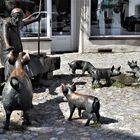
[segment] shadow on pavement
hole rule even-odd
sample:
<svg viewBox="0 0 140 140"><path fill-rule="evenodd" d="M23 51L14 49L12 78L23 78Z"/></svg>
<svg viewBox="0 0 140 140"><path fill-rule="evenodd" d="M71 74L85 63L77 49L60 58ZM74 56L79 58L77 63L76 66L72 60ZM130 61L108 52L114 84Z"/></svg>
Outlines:
<svg viewBox="0 0 140 140"><path fill-rule="evenodd" d="M52 79L50 80L45 80L41 82L43 82L42 86L44 83L44 88L46 84L46 86L49 90L49 93L53 95L57 95L56 91L55 93L56 88L60 86L62 84L60 83L68 84L72 84L73 83L73 79L76 77L73 75L62 74L60 75L54 75ZM43 92L45 88L43 89L41 86L41 90L38 92ZM80 83L76 83L79 84L87 84L84 82L78 82Z"/></svg>

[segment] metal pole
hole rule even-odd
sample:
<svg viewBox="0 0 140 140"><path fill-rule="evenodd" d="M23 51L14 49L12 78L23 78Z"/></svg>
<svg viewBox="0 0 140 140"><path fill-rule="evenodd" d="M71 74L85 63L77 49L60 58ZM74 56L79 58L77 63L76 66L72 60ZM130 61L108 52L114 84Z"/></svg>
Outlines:
<svg viewBox="0 0 140 140"><path fill-rule="evenodd" d="M38 22L38 56L40 56L40 19ZM43 1L40 0L39 7L39 15L41 11L41 2Z"/></svg>

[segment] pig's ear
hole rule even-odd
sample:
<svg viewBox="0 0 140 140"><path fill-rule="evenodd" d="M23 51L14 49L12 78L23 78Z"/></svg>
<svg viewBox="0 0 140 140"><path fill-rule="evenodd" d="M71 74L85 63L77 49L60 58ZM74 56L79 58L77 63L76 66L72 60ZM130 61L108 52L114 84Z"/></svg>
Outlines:
<svg viewBox="0 0 140 140"><path fill-rule="evenodd" d="M61 83L61 86L64 86L64 83Z"/></svg>
<svg viewBox="0 0 140 140"><path fill-rule="evenodd" d="M61 89L64 95L66 96L68 93L68 89L66 85L62 84L61 85Z"/></svg>
<svg viewBox="0 0 140 140"><path fill-rule="evenodd" d="M72 67L72 63L68 63L69 67L71 68Z"/></svg>
<svg viewBox="0 0 140 140"><path fill-rule="evenodd" d="M29 63L30 59L29 53L27 53L23 56L22 61L24 65L27 65Z"/></svg>
<svg viewBox="0 0 140 140"><path fill-rule="evenodd" d="M71 86L71 88L72 92L76 91L76 83L74 82Z"/></svg>
<svg viewBox="0 0 140 140"><path fill-rule="evenodd" d="M111 71L113 71L115 67L114 68L114 64L111 69Z"/></svg>
<svg viewBox="0 0 140 140"><path fill-rule="evenodd" d="M9 52L8 57L8 62L12 65L14 65L16 60L16 59L13 53L13 50Z"/></svg>
<svg viewBox="0 0 140 140"><path fill-rule="evenodd" d="M128 65L129 64L132 62L128 61Z"/></svg>
<svg viewBox="0 0 140 140"><path fill-rule="evenodd" d="M120 65L118 68L119 72L121 68L121 67Z"/></svg>
<svg viewBox="0 0 140 140"><path fill-rule="evenodd" d="M62 83L61 84L61 88L63 92L66 87L63 83Z"/></svg>

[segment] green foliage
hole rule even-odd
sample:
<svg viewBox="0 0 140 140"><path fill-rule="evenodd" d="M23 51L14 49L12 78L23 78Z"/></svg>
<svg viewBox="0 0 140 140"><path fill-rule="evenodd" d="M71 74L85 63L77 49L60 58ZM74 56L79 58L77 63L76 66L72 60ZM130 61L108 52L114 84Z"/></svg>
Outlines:
<svg viewBox="0 0 140 140"><path fill-rule="evenodd" d="M122 82L120 81L116 81L111 85L119 88L124 88L125 86L126 85Z"/></svg>
<svg viewBox="0 0 140 140"><path fill-rule="evenodd" d="M92 87L93 89L100 88L101 88L101 85L99 84L93 84Z"/></svg>
<svg viewBox="0 0 140 140"><path fill-rule="evenodd" d="M135 83L136 82L136 78L135 77L131 75L122 74L118 76L112 78L113 80L112 86L115 86L119 88L122 88L126 86L132 86L134 82Z"/></svg>
<svg viewBox="0 0 140 140"><path fill-rule="evenodd" d="M96 121L90 125L91 127L96 128L101 128L101 123L97 123Z"/></svg>
<svg viewBox="0 0 140 140"><path fill-rule="evenodd" d="M124 88L126 86L140 87L140 82L137 82L137 80L133 75L129 75L125 74L122 73L121 75L113 77L111 77L112 81L112 86L120 88ZM104 84L100 83L100 84L95 83L97 84L93 84L92 87L93 89L100 88L106 86L105 82Z"/></svg>

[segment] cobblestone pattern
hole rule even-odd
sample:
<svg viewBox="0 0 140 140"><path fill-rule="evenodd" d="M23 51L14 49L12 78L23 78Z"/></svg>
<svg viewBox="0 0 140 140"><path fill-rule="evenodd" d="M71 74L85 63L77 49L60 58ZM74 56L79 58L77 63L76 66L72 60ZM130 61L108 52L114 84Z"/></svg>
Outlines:
<svg viewBox="0 0 140 140"><path fill-rule="evenodd" d="M33 101L34 107L31 111L30 116L32 120L32 125L28 127L22 127L21 122L21 112L17 111L13 112L11 119L10 131L6 131L2 130L4 118L4 113L2 108L2 104L0 101L0 139L3 140L67 140L140 140L140 89L132 87L119 88L115 87L108 87L93 89L91 87L91 78L87 76L81 77L74 77L69 70L67 63L73 60L80 59L89 61L96 67L110 67L113 65L117 66L122 65L121 71L124 72L129 69L126 61L137 60L140 64L140 57L139 53L125 53L93 54L80 54L72 53L68 54L63 54L59 55L61 58L61 69L54 72L54 78L51 80L41 81L48 86L34 89L34 97ZM62 83L66 83L70 84L73 82L77 82L77 91L96 96L100 99L101 107L100 111L102 124L101 127L92 125L88 127L85 127L84 124L86 120L78 117L77 111L75 111L72 122L67 120L69 113L69 109L68 104L62 93L61 94L60 85ZM78 73L82 73L79 70Z"/></svg>

